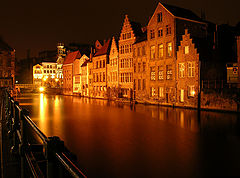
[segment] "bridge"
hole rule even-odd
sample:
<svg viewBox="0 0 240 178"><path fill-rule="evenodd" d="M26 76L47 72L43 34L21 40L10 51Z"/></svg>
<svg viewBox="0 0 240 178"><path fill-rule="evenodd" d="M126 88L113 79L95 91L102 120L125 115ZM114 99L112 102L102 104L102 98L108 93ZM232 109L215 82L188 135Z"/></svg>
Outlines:
<svg viewBox="0 0 240 178"><path fill-rule="evenodd" d="M1 101L0 99L1 129L0 137L1 139L1 174L2 178L9 177L45 177L49 178L58 177L86 177L82 171L81 172L76 163L76 157L64 146L64 142L60 138L56 136L52 137L47 137L37 126L31 119L29 115L28 111L20 107L18 102L14 100L6 89L1 88L0 91Z"/></svg>

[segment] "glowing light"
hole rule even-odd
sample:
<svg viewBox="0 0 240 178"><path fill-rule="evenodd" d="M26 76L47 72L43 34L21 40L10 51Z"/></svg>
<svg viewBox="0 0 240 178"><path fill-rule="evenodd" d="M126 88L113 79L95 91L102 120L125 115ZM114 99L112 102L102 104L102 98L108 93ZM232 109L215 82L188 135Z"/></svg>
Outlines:
<svg viewBox="0 0 240 178"><path fill-rule="evenodd" d="M194 90L191 92L192 96L196 95L195 94L195 91Z"/></svg>
<svg viewBox="0 0 240 178"><path fill-rule="evenodd" d="M46 89L44 87L40 87L39 90L41 92L42 92Z"/></svg>
<svg viewBox="0 0 240 178"><path fill-rule="evenodd" d="M60 80L57 78L54 80L57 82Z"/></svg>

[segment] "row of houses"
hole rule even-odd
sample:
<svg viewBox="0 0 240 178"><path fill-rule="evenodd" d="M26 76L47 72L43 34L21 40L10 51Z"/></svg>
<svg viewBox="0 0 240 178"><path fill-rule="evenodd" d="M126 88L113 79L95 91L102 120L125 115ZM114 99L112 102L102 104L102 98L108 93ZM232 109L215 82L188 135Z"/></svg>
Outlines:
<svg viewBox="0 0 240 178"><path fill-rule="evenodd" d="M78 50L67 54L64 58L62 67L63 79L63 93L69 95L77 94L78 95L99 98L126 98L140 102L149 102L170 105L197 107L199 99L201 81L212 77L211 73L216 67L215 63L217 63L214 53L216 49L216 25L200 18L189 10L177 7L159 3L146 27L142 27L141 24L132 21L126 14L119 37L112 37L102 43L97 40L90 54L83 54Z"/></svg>

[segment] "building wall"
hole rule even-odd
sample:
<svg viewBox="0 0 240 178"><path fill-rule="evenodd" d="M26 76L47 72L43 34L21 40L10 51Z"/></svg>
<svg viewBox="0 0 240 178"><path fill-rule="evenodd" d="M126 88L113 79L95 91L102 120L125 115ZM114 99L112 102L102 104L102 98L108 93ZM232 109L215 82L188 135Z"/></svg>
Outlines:
<svg viewBox="0 0 240 178"><path fill-rule="evenodd" d="M10 51L6 51L4 50L0 52L0 87L14 87L15 83L15 50Z"/></svg>
<svg viewBox="0 0 240 178"><path fill-rule="evenodd" d="M89 97L93 97L93 63L91 62L90 61L87 65L88 77L87 75L88 83L88 95Z"/></svg>
<svg viewBox="0 0 240 178"><path fill-rule="evenodd" d="M159 3L153 15L148 24L147 29L147 38L148 42L147 57L148 61L147 74L146 76L148 80L146 84L147 86L147 92L150 100L157 101L161 103L169 103L171 104L175 102L175 89L176 85L175 78L176 54L176 45L175 20L173 15L171 14ZM158 17L160 13L162 17L160 21ZM155 46L155 55L153 55L153 49ZM162 46L163 50L157 50ZM161 56L162 51L163 55Z"/></svg>
<svg viewBox="0 0 240 178"><path fill-rule="evenodd" d="M134 85L133 83L134 96L136 100L143 100L147 98L148 98L147 88L146 87L146 83L148 79L146 75L147 75L148 62L147 57L146 51L148 48L147 41L142 41L144 42L137 43L133 45L133 62L134 70L133 68L134 73L133 77Z"/></svg>
<svg viewBox="0 0 240 178"><path fill-rule="evenodd" d="M118 95L118 89L119 69L119 59L118 54L119 56L117 45L114 37L113 37L110 51L109 58L109 64L107 64L107 74L108 78L107 79L108 89L108 93L110 97L117 97Z"/></svg>
<svg viewBox="0 0 240 178"><path fill-rule="evenodd" d="M177 105L182 106L186 106L197 107L198 102L199 84L199 78L200 80L199 71L199 55L196 48L195 49L195 45L192 41L190 34L189 34L187 28L184 35L182 35L182 39L180 42L180 46L178 47L177 56Z"/></svg>
<svg viewBox="0 0 240 178"><path fill-rule="evenodd" d="M73 93L73 64L65 64L67 65L63 65L63 93L68 95L72 95Z"/></svg>
<svg viewBox="0 0 240 178"><path fill-rule="evenodd" d="M119 40L119 64L118 62L119 68L119 86L122 90L123 88L122 93L124 97L130 97L130 89L133 89L133 55L132 46L136 39L136 37L130 23L128 16L126 14L121 32Z"/></svg>
<svg viewBox="0 0 240 178"><path fill-rule="evenodd" d="M92 71L93 75L93 97L97 97L102 98L106 97L107 85L107 61L108 56L106 55L103 55L99 56L93 57L93 67Z"/></svg>

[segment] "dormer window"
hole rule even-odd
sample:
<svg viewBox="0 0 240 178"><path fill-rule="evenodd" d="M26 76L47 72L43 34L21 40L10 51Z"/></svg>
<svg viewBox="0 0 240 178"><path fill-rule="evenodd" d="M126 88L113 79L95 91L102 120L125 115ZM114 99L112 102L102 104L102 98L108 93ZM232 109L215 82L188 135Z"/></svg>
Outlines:
<svg viewBox="0 0 240 178"><path fill-rule="evenodd" d="M160 22L162 22L162 12L161 12L157 14L157 20L158 24Z"/></svg>

